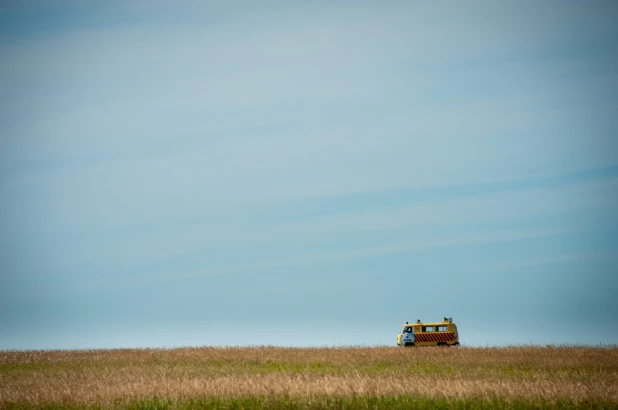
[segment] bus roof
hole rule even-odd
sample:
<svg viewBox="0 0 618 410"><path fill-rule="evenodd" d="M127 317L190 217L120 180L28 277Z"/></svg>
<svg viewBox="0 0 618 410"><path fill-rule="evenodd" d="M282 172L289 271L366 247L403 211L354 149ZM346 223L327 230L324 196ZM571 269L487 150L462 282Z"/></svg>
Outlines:
<svg viewBox="0 0 618 410"><path fill-rule="evenodd" d="M409 326L439 326L451 324L454 324L454 322L442 321L444 322L427 322L415 323L417 322L403 324L404 327Z"/></svg>

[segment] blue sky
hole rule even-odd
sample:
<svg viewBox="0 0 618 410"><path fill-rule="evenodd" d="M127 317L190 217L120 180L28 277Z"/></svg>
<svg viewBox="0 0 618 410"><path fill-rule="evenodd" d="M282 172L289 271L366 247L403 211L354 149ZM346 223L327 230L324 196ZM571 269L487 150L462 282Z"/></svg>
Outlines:
<svg viewBox="0 0 618 410"><path fill-rule="evenodd" d="M545 344L550 343L615 344L618 340L618 139L618 25L618 5L615 1L476 2L273 2L221 1L214 2L112 1L101 4L73 1L0 2L0 349L272 344L288 346L393 344L403 322L454 317L465 345Z"/></svg>

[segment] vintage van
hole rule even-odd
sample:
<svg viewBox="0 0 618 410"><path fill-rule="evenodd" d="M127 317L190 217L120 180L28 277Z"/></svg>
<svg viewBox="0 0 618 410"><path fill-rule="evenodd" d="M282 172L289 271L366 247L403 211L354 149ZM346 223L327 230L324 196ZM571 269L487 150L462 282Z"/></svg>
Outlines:
<svg viewBox="0 0 618 410"><path fill-rule="evenodd" d="M446 318L441 322L436 322L424 323L419 320L415 323L411 324L407 322L403 326L402 330L397 336L397 345L406 347L417 346L455 346L459 345L459 337L456 324L452 322L452 318Z"/></svg>

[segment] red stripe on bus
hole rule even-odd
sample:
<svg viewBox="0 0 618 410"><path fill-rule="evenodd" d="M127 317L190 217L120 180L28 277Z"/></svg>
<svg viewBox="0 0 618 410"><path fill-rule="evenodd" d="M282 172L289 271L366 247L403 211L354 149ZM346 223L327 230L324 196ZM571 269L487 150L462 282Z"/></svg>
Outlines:
<svg viewBox="0 0 618 410"><path fill-rule="evenodd" d="M445 342L454 341L455 337L454 332L439 332L441 333L435 332L437 333L432 333L416 334L414 339L418 342Z"/></svg>

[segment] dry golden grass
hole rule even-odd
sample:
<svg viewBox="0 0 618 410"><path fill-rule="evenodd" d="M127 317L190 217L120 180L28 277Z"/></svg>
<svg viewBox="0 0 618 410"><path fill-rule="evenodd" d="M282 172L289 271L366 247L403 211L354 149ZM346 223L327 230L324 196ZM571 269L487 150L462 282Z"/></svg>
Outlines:
<svg viewBox="0 0 618 410"><path fill-rule="evenodd" d="M240 348L210 347L171 349L128 349L116 350L0 352L0 405L17 404L36 406L47 404L104 405L124 400L140 400L154 397L186 400L203 397L245 397L249 396L307 398L316 397L385 396L416 395L425 397L455 399L478 398L490 400L497 398L507 401L543 399L546 403L567 400L573 403L590 402L618 403L618 348L568 347L525 347L498 348L401 348L385 347L363 348L309 348L303 349L271 347Z"/></svg>

